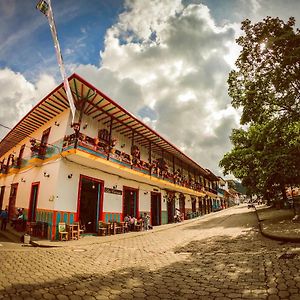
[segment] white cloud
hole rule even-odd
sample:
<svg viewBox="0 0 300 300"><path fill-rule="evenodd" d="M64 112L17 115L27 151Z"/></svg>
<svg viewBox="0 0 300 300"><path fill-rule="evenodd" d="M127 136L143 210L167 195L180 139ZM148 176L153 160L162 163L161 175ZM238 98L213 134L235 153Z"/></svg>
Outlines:
<svg viewBox="0 0 300 300"><path fill-rule="evenodd" d="M230 149L229 135L232 128L238 125L239 114L229 106L230 100L227 94L227 87L226 80L235 54L232 48L237 28L235 23L220 27L216 25L207 7L201 4L191 4L184 7L180 1L126 1L126 11L120 15L118 22L108 30L105 39L105 50L100 53L101 59L100 69L94 66L79 66L75 71L80 74L130 111L137 115L145 108L147 112L155 111L154 115L141 115L142 119L165 137L184 151L203 166L219 173L218 163L224 153Z"/></svg>
<svg viewBox="0 0 300 300"><path fill-rule="evenodd" d="M201 0L153 0L149 1L125 0L125 10L120 14L116 23L107 30L104 42L104 50L99 53L99 66L89 65L68 65L67 69L78 73L128 110L137 115L146 123L184 151L203 166L219 173L218 163L224 153L231 148L229 137L232 128L238 126L240 113L232 108L227 93L227 82L228 73L233 67L240 50L234 39L241 34L240 22L248 17L254 22L261 21L266 15L277 16L286 20L290 15L294 15L299 23L299 17L295 13L300 10L300 1L258 0L233 0L223 1ZM34 83L27 81L24 76L8 69L0 70L0 83L3 88L0 92L0 104L3 108L0 112L1 121L11 126L55 85L53 77L39 76ZM10 48L34 31L44 20L38 17L25 32L21 29L8 37L0 47L0 53L8 55ZM53 55L50 61L43 61L40 68L35 68L35 74L43 72L46 65L48 72L57 73L57 66ZM82 47L85 43L86 31L85 26L80 26L80 34L75 44ZM64 53L70 56L75 54L71 48L67 48Z"/></svg>
<svg viewBox="0 0 300 300"><path fill-rule="evenodd" d="M1 106L0 115L1 124L12 128L25 114L53 88L57 85L52 77L44 74L41 75L36 83L32 83L26 80L22 74L13 72L13 71L7 68L5 69L0 69L0 108ZM7 134L8 130L1 127L0 130L0 138Z"/></svg>

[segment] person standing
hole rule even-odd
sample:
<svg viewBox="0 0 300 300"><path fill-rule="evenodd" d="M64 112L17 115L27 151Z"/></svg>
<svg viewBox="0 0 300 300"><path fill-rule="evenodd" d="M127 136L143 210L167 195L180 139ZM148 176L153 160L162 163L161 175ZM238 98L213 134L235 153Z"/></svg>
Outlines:
<svg viewBox="0 0 300 300"><path fill-rule="evenodd" d="M144 230L148 231L150 223L150 217L145 211L143 218L143 220Z"/></svg>
<svg viewBox="0 0 300 300"><path fill-rule="evenodd" d="M5 210L2 211L0 215L1 221L2 221L1 224L1 230L6 230L6 228L8 220L8 210L6 206Z"/></svg>

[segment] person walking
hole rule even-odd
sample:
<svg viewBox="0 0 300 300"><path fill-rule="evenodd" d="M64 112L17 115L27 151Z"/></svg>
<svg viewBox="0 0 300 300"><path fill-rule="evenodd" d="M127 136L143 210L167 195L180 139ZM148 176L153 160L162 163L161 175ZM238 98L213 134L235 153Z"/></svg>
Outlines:
<svg viewBox="0 0 300 300"><path fill-rule="evenodd" d="M5 210L2 211L0 215L1 221L1 230L6 230L6 228L8 221L8 210L6 206Z"/></svg>

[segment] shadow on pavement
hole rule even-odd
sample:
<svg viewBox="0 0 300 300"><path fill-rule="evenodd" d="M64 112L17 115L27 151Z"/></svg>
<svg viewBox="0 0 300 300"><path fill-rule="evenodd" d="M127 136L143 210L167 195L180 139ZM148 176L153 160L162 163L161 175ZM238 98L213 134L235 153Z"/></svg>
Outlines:
<svg viewBox="0 0 300 300"><path fill-rule="evenodd" d="M7 231L0 231L0 243L3 242L15 243L20 244L20 238L10 233L9 230L5 230Z"/></svg>
<svg viewBox="0 0 300 300"><path fill-rule="evenodd" d="M31 299L54 299L56 294L66 296L57 299L96 299L126 299L213 299L225 297L232 298L267 299L268 284L271 289L276 274L276 280L281 276L278 272L278 268L288 268L293 266L293 261L283 261L278 260L277 254L268 249L263 239L258 238L257 232L253 230L244 235L234 238L227 236L221 236L193 241L182 247L177 247L174 251L178 258L178 262L169 264L156 270L151 270L151 259L148 263L142 260L136 261L136 266L118 269L102 275L88 271L91 266L87 265L71 277L60 278L54 281L32 284L14 284L0 292L0 298L9 296L13 299L31 297ZM295 286L300 284L299 276L288 280ZM97 262L100 274L105 261ZM159 259L167 260L166 254ZM285 280L282 273L281 281ZM57 266L58 270L63 267ZM158 256L152 259L157 260Z"/></svg>

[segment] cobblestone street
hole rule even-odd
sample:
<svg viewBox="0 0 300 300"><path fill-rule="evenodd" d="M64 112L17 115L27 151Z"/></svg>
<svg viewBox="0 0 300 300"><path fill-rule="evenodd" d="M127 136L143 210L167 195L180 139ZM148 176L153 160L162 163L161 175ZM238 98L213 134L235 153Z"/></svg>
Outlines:
<svg viewBox="0 0 300 300"><path fill-rule="evenodd" d="M255 213L241 206L206 216L199 219L172 226L166 225L145 233L120 235L114 240L98 237L93 238L92 242L57 248L44 248L22 247L18 244L13 247L0 246L0 299L160 299L300 299L300 244L281 243L263 238L258 231L257 221Z"/></svg>

